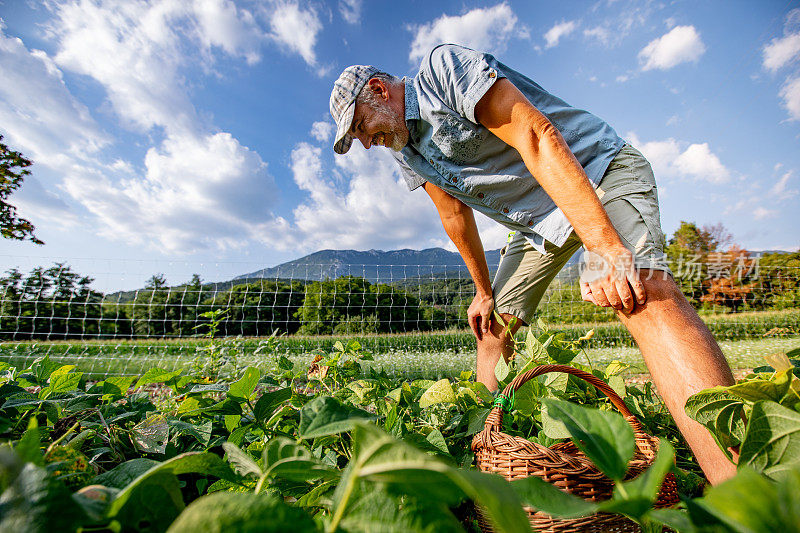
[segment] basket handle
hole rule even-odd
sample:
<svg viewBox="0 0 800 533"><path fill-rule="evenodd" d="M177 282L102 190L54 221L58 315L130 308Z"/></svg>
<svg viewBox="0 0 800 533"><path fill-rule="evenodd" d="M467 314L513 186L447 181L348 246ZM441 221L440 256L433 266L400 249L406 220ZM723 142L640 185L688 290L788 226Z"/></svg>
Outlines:
<svg viewBox="0 0 800 533"><path fill-rule="evenodd" d="M629 410L621 397L607 384L592 374L566 365L551 364L547 365L541 365L516 376L504 389L502 395L507 397L521 387L528 380L547 373L558 372L569 374L577 377L589 383L599 390L609 398L611 402L631 426L637 435L643 433L643 429L640 423ZM502 408L496 405L492 409L486 419L484 431L499 431L502 426Z"/></svg>

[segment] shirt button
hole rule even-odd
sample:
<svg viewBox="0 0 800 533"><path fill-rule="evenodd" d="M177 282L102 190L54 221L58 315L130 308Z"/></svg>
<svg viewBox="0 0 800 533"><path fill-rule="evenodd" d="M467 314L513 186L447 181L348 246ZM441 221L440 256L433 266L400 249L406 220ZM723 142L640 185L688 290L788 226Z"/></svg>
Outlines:
<svg viewBox="0 0 800 533"><path fill-rule="evenodd" d="M489 72L489 76L490 78L494 78L496 75L495 70L494 72L493 70Z"/></svg>
<svg viewBox="0 0 800 533"><path fill-rule="evenodd" d="M507 208L503 208L503 210L502 210L504 214L508 214L509 213L509 209Z"/></svg>
<svg viewBox="0 0 800 533"><path fill-rule="evenodd" d="M485 195L483 194L485 193L478 193L477 196L479 199L483 199Z"/></svg>
<svg viewBox="0 0 800 533"><path fill-rule="evenodd" d="M453 177L452 177L450 181L453 183L456 183L457 182L457 178Z"/></svg>
<svg viewBox="0 0 800 533"><path fill-rule="evenodd" d="M529 221L527 224L529 227L533 225L533 221Z"/></svg>

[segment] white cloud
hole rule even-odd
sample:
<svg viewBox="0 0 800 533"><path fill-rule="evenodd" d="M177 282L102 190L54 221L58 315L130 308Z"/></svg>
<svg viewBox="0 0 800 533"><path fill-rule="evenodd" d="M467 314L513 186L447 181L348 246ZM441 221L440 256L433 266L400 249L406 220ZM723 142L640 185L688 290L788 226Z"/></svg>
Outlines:
<svg viewBox="0 0 800 533"><path fill-rule="evenodd" d="M752 214L755 220L762 220L766 218L770 218L777 215L777 211L764 208L763 206L759 206L754 210Z"/></svg>
<svg viewBox="0 0 800 533"><path fill-rule="evenodd" d="M335 132L335 126L331 122L325 121L319 121L313 123L311 128L310 135L320 142L326 142L330 141Z"/></svg>
<svg viewBox="0 0 800 533"><path fill-rule="evenodd" d="M790 170L790 171L784 173L781 177L770 189L769 193L773 200L778 201L786 200L797 196L800 192L796 189L788 189L789 181L793 176L794 172Z"/></svg>
<svg viewBox="0 0 800 533"><path fill-rule="evenodd" d="M317 61L314 49L318 35L322 28L322 24L315 10L311 7L304 9L297 3L280 0L266 9L270 28L270 37L280 45L301 56L311 66L317 66Z"/></svg>
<svg viewBox="0 0 800 533"><path fill-rule="evenodd" d="M350 24L358 24L361 18L362 0L339 0L339 11L345 21Z"/></svg>
<svg viewBox="0 0 800 533"><path fill-rule="evenodd" d="M781 38L776 38L763 48L763 66L773 72L795 60L800 56L800 33L785 36Z"/></svg>
<svg viewBox="0 0 800 533"><path fill-rule="evenodd" d="M410 27L414 35L409 56L410 61L415 62L420 60L435 46L441 43L454 43L482 51L500 53L505 50L508 42L512 37L527 38L528 34L527 29L521 25L509 5L504 2L492 7L474 9L460 16L443 15L432 22Z"/></svg>
<svg viewBox="0 0 800 533"><path fill-rule="evenodd" d="M662 141L655 141L643 143L638 140L635 135L629 134L632 142L652 164L656 177L677 178L688 178L715 183L724 183L730 178L730 172L710 149L707 143L690 144L685 150L680 149L682 144L672 138Z"/></svg>
<svg viewBox="0 0 800 533"><path fill-rule="evenodd" d="M800 76L786 81L779 94L783 99L784 106L789 113L791 120L800 120Z"/></svg>
<svg viewBox="0 0 800 533"><path fill-rule="evenodd" d="M545 48L551 48L557 46L561 38L570 35L577 27L577 23L574 21L563 21L556 24L546 32L543 36L546 42Z"/></svg>
<svg viewBox="0 0 800 533"><path fill-rule="evenodd" d="M93 154L109 142L109 137L99 128L86 107L75 99L64 83L62 73L46 53L36 50L29 51L20 39L5 35L0 24L0 91L0 128L8 143L40 165L45 165L55 168L71 158L82 158Z"/></svg>
<svg viewBox="0 0 800 533"><path fill-rule="evenodd" d="M584 29L583 34L587 39L593 39L598 41L602 44L607 45L611 42L612 35L608 28L604 26L597 26L593 28Z"/></svg>
<svg viewBox="0 0 800 533"><path fill-rule="evenodd" d="M144 163L146 170L144 177L113 176L109 168L105 172L95 167L73 167L65 179L63 188L101 221L99 233L106 237L131 243L144 243L171 253L186 253L204 249L237 247L256 236L255 227L272 219L268 210L275 198L274 184L265 164L257 154L242 145L227 132L198 137L191 135L170 135L159 149L153 148L148 150ZM108 176L120 178L113 182Z"/></svg>
<svg viewBox="0 0 800 533"><path fill-rule="evenodd" d="M697 62L705 51L705 46L694 26L676 26L666 34L652 41L640 51L639 58L643 70L660 69L665 70L685 62Z"/></svg>

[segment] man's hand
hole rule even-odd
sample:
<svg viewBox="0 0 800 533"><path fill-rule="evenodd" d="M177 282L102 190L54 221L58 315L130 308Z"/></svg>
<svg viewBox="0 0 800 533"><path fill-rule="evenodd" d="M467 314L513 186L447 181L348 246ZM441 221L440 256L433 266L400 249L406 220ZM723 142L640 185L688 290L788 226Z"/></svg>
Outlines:
<svg viewBox="0 0 800 533"><path fill-rule="evenodd" d="M468 322L474 334L478 340L482 340L482 336L489 331L491 317L494 309L494 300L492 294L485 294L477 293L468 309Z"/></svg>
<svg viewBox="0 0 800 533"><path fill-rule="evenodd" d="M586 252L584 272L581 276L580 286L582 299L603 307L610 307L628 314L632 312L636 304L643 305L646 300L646 293L638 272L635 267L633 255L625 247L606 254L604 257L592 252Z"/></svg>

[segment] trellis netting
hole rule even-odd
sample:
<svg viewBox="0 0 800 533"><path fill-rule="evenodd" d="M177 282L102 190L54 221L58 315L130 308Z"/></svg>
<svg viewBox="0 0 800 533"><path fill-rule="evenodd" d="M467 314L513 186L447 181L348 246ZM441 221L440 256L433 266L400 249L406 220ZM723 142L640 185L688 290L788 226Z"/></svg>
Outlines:
<svg viewBox="0 0 800 533"><path fill-rule="evenodd" d="M466 324L466 312L475 290L464 263L408 264L356 264L333 261L259 270L255 264L131 261L5 257L6 271L0 278L0 361L22 367L43 356L66 363L79 364L82 370L96 376L138 374L153 366L168 369L187 368L207 356L211 337L218 348L236 356L241 364L269 365L278 354L308 360L317 349L329 350L337 340L357 339L364 350L394 357L394 371L414 373L414 368L425 369L446 357L449 370L472 368L476 343ZM757 258L708 257L703 262L681 257L671 263L677 283L720 341L775 338L792 340L800 335L800 268L793 266L759 266ZM580 264L572 261L552 282L536 312L550 327L561 330L567 338L577 338L594 328L594 347L632 347L633 341L610 310L581 301L578 283ZM489 264L492 274L498 265Z"/></svg>

